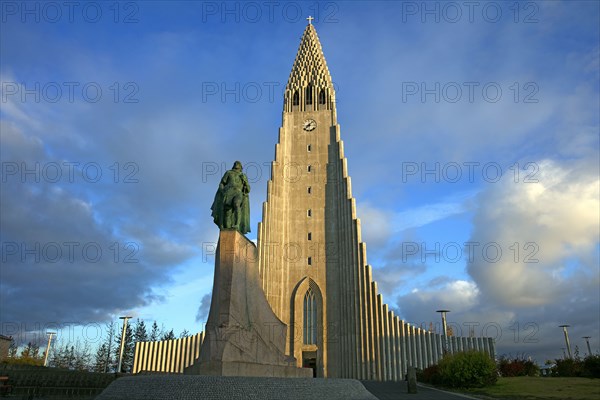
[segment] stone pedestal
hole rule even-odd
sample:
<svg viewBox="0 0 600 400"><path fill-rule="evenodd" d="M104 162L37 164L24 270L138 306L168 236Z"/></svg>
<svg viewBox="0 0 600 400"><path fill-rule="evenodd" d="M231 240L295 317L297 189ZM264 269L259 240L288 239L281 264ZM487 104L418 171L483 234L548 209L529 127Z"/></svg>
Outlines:
<svg viewBox="0 0 600 400"><path fill-rule="evenodd" d="M235 230L225 230L220 232L215 261L215 270L211 306L199 359L192 365L184 370L184 374L197 375L276 377L312 377L312 369L296 367L296 359L285 355L285 342L287 326L276 317L266 299L259 280L256 246L244 236Z"/></svg>

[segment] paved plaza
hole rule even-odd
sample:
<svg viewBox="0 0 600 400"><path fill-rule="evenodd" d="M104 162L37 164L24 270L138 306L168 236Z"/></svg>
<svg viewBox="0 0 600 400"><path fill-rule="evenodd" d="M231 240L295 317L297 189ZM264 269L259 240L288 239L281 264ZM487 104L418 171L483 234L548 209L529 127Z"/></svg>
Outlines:
<svg viewBox="0 0 600 400"><path fill-rule="evenodd" d="M199 395L204 400L247 400L251 399L262 400L302 399L327 400L454 400L475 399L474 397L452 393L419 385L417 394L407 394L407 382L360 381L347 379L294 378L296 379L276 378L232 377L188 375L172 374L174 375L139 375L121 378L112 383L96 400L118 400L181 399L197 399Z"/></svg>
<svg viewBox="0 0 600 400"><path fill-rule="evenodd" d="M475 397L452 393L419 385L417 394L407 394L407 382L389 382L367 381L362 381L363 385L374 395L380 400L400 400L404 399L409 400L453 400L476 399Z"/></svg>

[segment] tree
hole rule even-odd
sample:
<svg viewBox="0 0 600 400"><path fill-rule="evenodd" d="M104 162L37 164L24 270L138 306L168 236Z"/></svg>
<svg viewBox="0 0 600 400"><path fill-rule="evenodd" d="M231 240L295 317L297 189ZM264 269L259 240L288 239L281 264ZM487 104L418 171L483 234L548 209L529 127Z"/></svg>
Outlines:
<svg viewBox="0 0 600 400"><path fill-rule="evenodd" d="M74 369L78 371L87 371L91 370L91 350L89 344L86 342L82 347L78 339L75 346L75 352Z"/></svg>
<svg viewBox="0 0 600 400"><path fill-rule="evenodd" d="M67 356L69 351L68 344L63 344L62 339L59 343L55 343L51 351L49 358L49 366L56 368L68 368L68 361Z"/></svg>
<svg viewBox="0 0 600 400"><path fill-rule="evenodd" d="M63 344L62 340L53 347L49 356L49 360L48 365L55 368L59 368L82 371L88 371L92 369L91 360L91 349L88 343L82 346L80 340L78 338L74 345L70 342Z"/></svg>
<svg viewBox="0 0 600 400"><path fill-rule="evenodd" d="M179 336L180 338L184 338L188 336L190 336L190 332L186 329L184 329Z"/></svg>
<svg viewBox="0 0 600 400"><path fill-rule="evenodd" d="M105 373L113 371L114 358L112 353L114 336L115 325L112 321L106 324L106 329L107 335L103 343L99 347L94 357L94 360L92 368L95 372Z"/></svg>
<svg viewBox="0 0 600 400"><path fill-rule="evenodd" d="M40 366L43 365L44 357L39 354L39 345L30 341L23 349L18 357L17 354L19 350L15 347L12 351L9 347L9 354L13 355L9 358L7 358L4 362L12 364L36 365Z"/></svg>
<svg viewBox="0 0 600 400"><path fill-rule="evenodd" d="M172 328L170 331L162 335L161 341L162 340L171 340L176 338L176 337Z"/></svg>
<svg viewBox="0 0 600 400"><path fill-rule="evenodd" d="M136 321L134 329L134 340L136 343L139 342L143 342L148 341L148 336L146 328L144 321L138 318Z"/></svg>
<svg viewBox="0 0 600 400"><path fill-rule="evenodd" d="M93 372L97 372L99 373L106 372L107 366L106 367L107 362L107 358L109 358L109 352L106 344L104 342L98 349L96 353L95 358L93 369Z"/></svg>
<svg viewBox="0 0 600 400"><path fill-rule="evenodd" d="M18 351L18 347L14 338L11 338L11 342L9 347L8 356L9 358L13 359L17 358Z"/></svg>
<svg viewBox="0 0 600 400"><path fill-rule="evenodd" d="M66 360L65 358L66 364L66 368L70 369L71 370L75 369L76 361L75 346L71 345L66 352Z"/></svg>
<svg viewBox="0 0 600 400"><path fill-rule="evenodd" d="M160 330L158 326L156 321L154 321L152 325L151 330L149 337L149 341L158 341L160 338Z"/></svg>
<svg viewBox="0 0 600 400"><path fill-rule="evenodd" d="M112 355L112 349L113 341L115 330L115 325L114 321L112 321L106 325L106 328L108 333L105 344L107 349L106 360L104 366L104 372L110 372L114 370L110 368L114 365Z"/></svg>
<svg viewBox="0 0 600 400"><path fill-rule="evenodd" d="M28 342L27 346L22 350L21 357L24 358L29 358L36 359L40 358L39 353L39 347L36 343Z"/></svg>

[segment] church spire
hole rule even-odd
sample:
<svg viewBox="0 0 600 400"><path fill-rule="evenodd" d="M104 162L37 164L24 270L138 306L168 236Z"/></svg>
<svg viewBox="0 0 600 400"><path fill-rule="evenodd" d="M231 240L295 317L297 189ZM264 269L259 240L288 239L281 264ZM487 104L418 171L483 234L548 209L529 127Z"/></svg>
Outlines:
<svg viewBox="0 0 600 400"><path fill-rule="evenodd" d="M319 39L312 21L313 17L309 17L307 26L303 34L299 48L287 83L286 90L284 111L288 112L295 111L306 111L326 109L332 110L335 102L335 94L330 74L325 59Z"/></svg>

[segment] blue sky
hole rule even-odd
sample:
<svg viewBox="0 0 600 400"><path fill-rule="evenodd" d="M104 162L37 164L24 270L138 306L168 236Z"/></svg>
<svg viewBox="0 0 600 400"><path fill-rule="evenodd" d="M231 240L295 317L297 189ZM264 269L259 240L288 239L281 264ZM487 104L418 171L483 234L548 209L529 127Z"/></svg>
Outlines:
<svg viewBox="0 0 600 400"><path fill-rule="evenodd" d="M312 15L336 89L338 117L370 264L386 302L404 318L417 324L438 323L437 308L450 308L449 320L462 329L477 323L477 334L499 328L498 353L527 353L540 362L562 355L562 322L571 324L572 344L585 349L581 336L591 336L593 348L599 350L599 62L599 5L595 2L481 2L473 9L461 2L83 2L72 10L60 3L6 2L2 4L0 73L2 94L0 117L2 172L1 210L2 260L0 287L2 333L26 337L41 326L101 324L125 313L176 330L199 331L206 315L214 265L211 251L218 234L208 211L221 174L240 158L252 183L251 208L254 240L281 120L282 95L308 15Z"/></svg>

